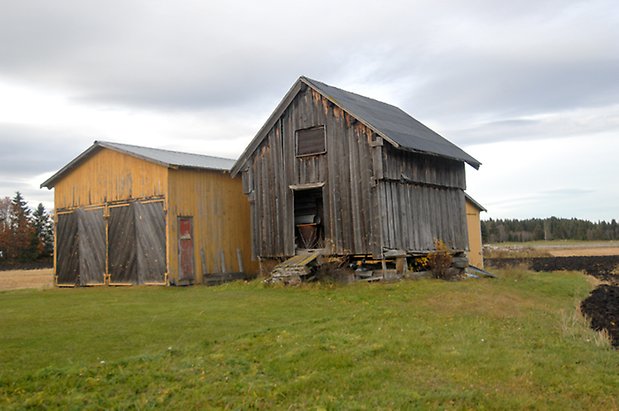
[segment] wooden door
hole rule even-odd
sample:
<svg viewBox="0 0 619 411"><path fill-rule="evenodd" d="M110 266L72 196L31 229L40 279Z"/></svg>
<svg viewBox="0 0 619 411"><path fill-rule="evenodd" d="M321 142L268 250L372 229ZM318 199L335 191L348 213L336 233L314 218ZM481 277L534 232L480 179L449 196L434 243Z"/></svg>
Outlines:
<svg viewBox="0 0 619 411"><path fill-rule="evenodd" d="M104 283L104 274L106 270L106 229L103 208L98 208L86 210L80 208L75 211L78 219L79 267L79 281L81 286L92 285L99 285Z"/></svg>
<svg viewBox="0 0 619 411"><path fill-rule="evenodd" d="M194 280L194 253L193 234L192 217L178 217L178 237L179 259L179 281Z"/></svg>
<svg viewBox="0 0 619 411"><path fill-rule="evenodd" d="M108 229L108 272L110 275L110 282L113 284L139 284L138 254L136 238L136 228L134 206L130 203L113 205L109 208Z"/></svg>
<svg viewBox="0 0 619 411"><path fill-rule="evenodd" d="M134 202L136 227L137 259L137 263L139 275L139 283L163 283L167 269L166 256L166 225L164 207L163 201L151 201L143 203Z"/></svg>

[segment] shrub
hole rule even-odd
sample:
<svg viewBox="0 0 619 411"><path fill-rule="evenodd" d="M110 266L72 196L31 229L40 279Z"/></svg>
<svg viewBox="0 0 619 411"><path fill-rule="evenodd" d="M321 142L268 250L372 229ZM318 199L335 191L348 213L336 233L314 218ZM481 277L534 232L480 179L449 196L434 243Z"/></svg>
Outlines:
<svg viewBox="0 0 619 411"><path fill-rule="evenodd" d="M435 251L428 253L428 265L430 268L434 277L440 279L451 279L454 275L453 270L450 270L453 260L450 250L442 240L434 240Z"/></svg>

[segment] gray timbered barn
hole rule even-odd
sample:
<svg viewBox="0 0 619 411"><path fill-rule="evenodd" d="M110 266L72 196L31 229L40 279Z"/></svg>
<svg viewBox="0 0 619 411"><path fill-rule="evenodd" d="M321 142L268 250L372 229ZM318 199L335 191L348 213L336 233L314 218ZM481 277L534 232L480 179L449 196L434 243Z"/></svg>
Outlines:
<svg viewBox="0 0 619 411"><path fill-rule="evenodd" d="M465 251L468 245L465 206L465 162L477 169L481 164L462 150L413 118L397 107L333 87L302 76L295 83L232 168L232 175L242 174L243 188L250 201L253 249L255 255L262 259L291 257L303 249L320 249L323 255L361 255L381 258L390 251L415 255L426 253L434 248L434 240L441 239L453 250Z"/></svg>

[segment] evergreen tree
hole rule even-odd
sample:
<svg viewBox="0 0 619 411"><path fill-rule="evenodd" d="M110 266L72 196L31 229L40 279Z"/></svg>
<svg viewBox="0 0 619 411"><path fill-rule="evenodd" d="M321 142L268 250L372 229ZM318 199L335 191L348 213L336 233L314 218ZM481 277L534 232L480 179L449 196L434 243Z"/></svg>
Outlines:
<svg viewBox="0 0 619 411"><path fill-rule="evenodd" d="M489 242L489 238L488 225L485 221L481 221L481 233L482 243L484 243L485 244Z"/></svg>
<svg viewBox="0 0 619 411"><path fill-rule="evenodd" d="M0 198L0 261L8 259L9 250L12 239L11 206L11 201L9 197Z"/></svg>
<svg viewBox="0 0 619 411"><path fill-rule="evenodd" d="M49 214L46 211L42 203L40 203L33 213L33 223L39 244L38 246L39 256L48 257L53 254L54 239L53 238L53 224Z"/></svg>
<svg viewBox="0 0 619 411"><path fill-rule="evenodd" d="M12 244L10 244L9 251L7 258L14 260L25 261L33 261L38 255L39 241L35 230L31 221L31 212L22 194L18 191L12 200L11 205L11 224Z"/></svg>

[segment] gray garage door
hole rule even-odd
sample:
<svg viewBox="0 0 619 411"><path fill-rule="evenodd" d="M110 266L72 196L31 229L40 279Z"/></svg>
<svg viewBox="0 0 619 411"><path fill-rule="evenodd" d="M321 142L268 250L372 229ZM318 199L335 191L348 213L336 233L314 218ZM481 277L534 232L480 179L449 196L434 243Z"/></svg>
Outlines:
<svg viewBox="0 0 619 411"><path fill-rule="evenodd" d="M108 223L109 261L109 271L112 283L123 283L138 284L163 282L166 268L165 250L166 246L165 235L165 214L163 208L163 201L142 203L136 202L110 208L110 215Z"/></svg>
<svg viewBox="0 0 619 411"><path fill-rule="evenodd" d="M57 238L57 262L56 267L57 283L61 285L96 285L104 282L106 252L105 235L105 222L102 208L87 209L78 209L70 213L63 213L58 215L58 222L56 230Z"/></svg>
<svg viewBox="0 0 619 411"><path fill-rule="evenodd" d="M79 270L79 251L77 214L73 213L69 213L59 214L57 218L56 233L56 269L57 283L61 285L75 285L79 284L78 280Z"/></svg>

